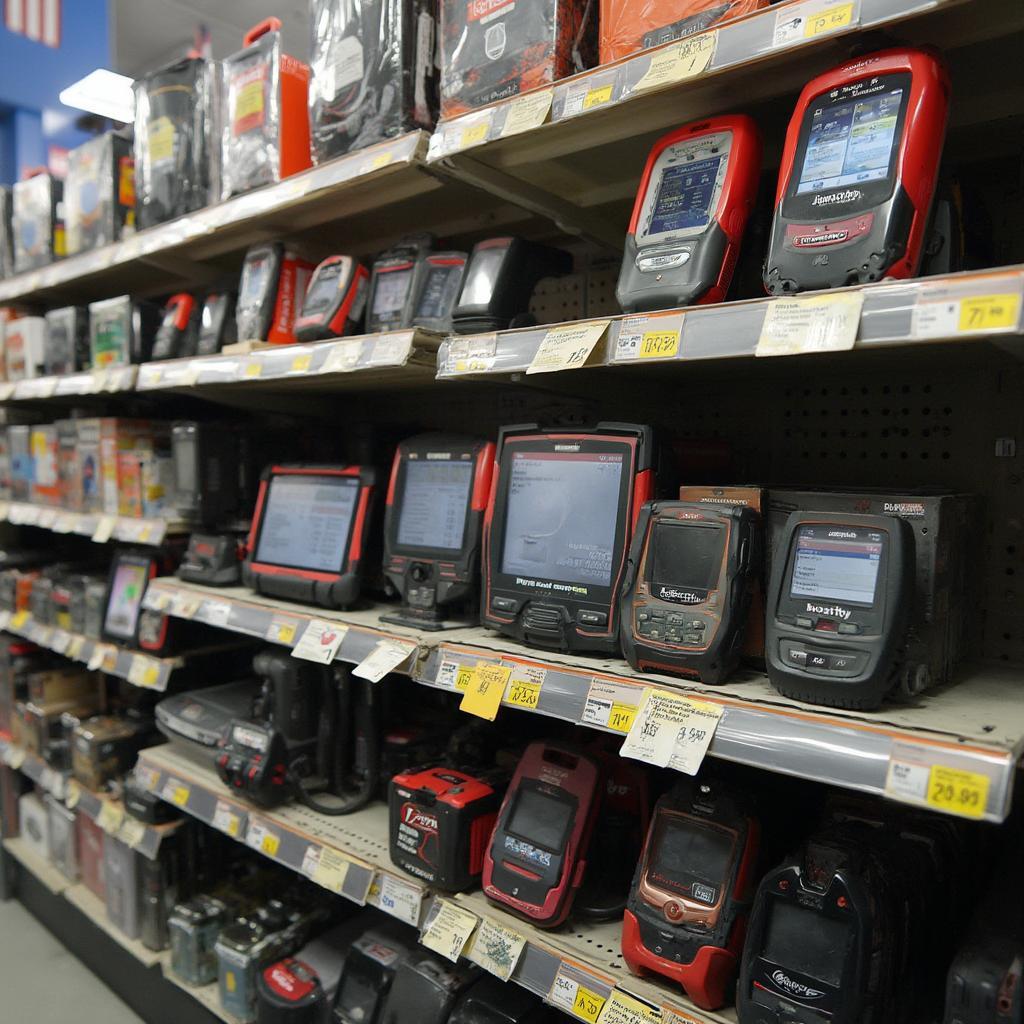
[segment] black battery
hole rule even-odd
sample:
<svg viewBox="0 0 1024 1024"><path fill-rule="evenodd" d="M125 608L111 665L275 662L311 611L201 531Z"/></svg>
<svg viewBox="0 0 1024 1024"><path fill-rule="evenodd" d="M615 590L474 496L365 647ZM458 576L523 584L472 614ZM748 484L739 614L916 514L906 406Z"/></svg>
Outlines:
<svg viewBox="0 0 1024 1024"><path fill-rule="evenodd" d="M504 793L506 778L497 772L474 776L458 770L439 766L417 769L396 775L389 786L390 852L393 862L409 873L449 891L460 891L480 880L484 852Z"/></svg>
<svg viewBox="0 0 1024 1024"><path fill-rule="evenodd" d="M299 959L288 957L267 967L260 974L257 987L256 1024L320 1024L327 1011L327 997L319 977L313 968Z"/></svg>

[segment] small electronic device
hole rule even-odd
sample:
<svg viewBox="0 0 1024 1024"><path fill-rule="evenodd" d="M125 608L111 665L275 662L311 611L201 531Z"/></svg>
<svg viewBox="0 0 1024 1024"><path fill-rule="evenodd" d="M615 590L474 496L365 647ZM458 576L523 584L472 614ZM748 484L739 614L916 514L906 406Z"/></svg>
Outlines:
<svg viewBox="0 0 1024 1024"><path fill-rule="evenodd" d="M222 781L233 790L238 790L250 801L260 807L272 808L288 801L292 794L288 771L289 751L283 735L274 728L246 720L233 721L221 743L223 748L215 763Z"/></svg>
<svg viewBox="0 0 1024 1024"><path fill-rule="evenodd" d="M129 647L139 647L139 623L143 599L150 580L158 574L159 561L156 555L132 550L118 550L113 556L109 573L102 633L104 639Z"/></svg>
<svg viewBox="0 0 1024 1024"><path fill-rule="evenodd" d="M424 434L403 441L396 449L386 501L384 525L384 566L386 575L403 600L400 611L381 616L383 620L432 630L441 629L444 615L475 598L479 578L481 529L492 483L495 447L492 443L454 435Z"/></svg>
<svg viewBox="0 0 1024 1024"><path fill-rule="evenodd" d="M413 325L444 333L452 331L452 314L460 292L468 258L465 252L448 251L431 253L425 256L413 303Z"/></svg>
<svg viewBox="0 0 1024 1024"><path fill-rule="evenodd" d="M202 307L196 351L196 355L211 355L221 351L225 346L234 343L237 337L235 308L236 296L234 292L228 291L207 293Z"/></svg>
<svg viewBox="0 0 1024 1024"><path fill-rule="evenodd" d="M623 651L632 668L692 676L712 685L721 682L738 664L751 597L751 583L757 572L761 552L759 519L752 509L741 506L721 507L681 501L654 501L641 508L622 588L621 638Z"/></svg>
<svg viewBox="0 0 1024 1024"><path fill-rule="evenodd" d="M240 341L263 340L267 338L277 301L279 283L284 255L284 243L276 242L250 247L244 259L235 310L236 334Z"/></svg>
<svg viewBox="0 0 1024 1024"><path fill-rule="evenodd" d="M174 745L179 746L192 757L196 755L210 763L233 720L251 718L260 687L252 678L165 696L155 707L156 726Z"/></svg>
<svg viewBox="0 0 1024 1024"><path fill-rule="evenodd" d="M452 963L434 953L420 949L399 964L380 1017L380 1024L406 1024L411 1021L421 1024L447 1024L451 1012L460 996L480 975L480 968L467 964Z"/></svg>
<svg viewBox="0 0 1024 1024"><path fill-rule="evenodd" d="M376 474L372 467L340 466L275 465L267 468L262 476L248 544L249 553L243 568L244 583L260 593L337 608L350 607L360 595L362 562L367 541Z"/></svg>
<svg viewBox="0 0 1024 1024"><path fill-rule="evenodd" d="M527 747L516 769L500 809L484 860L482 885L485 896L540 927L553 928L565 921L584 875L587 853L600 805L601 771L598 762L588 755L558 742L533 742Z"/></svg>
<svg viewBox="0 0 1024 1024"><path fill-rule="evenodd" d="M768 590L765 645L768 676L774 687L786 696L812 703L849 708L875 708L893 686L900 667L913 592L914 572L914 540L907 521L889 516L793 512L789 517L779 543L773 553L771 580Z"/></svg>
<svg viewBox="0 0 1024 1024"><path fill-rule="evenodd" d="M634 424L600 423L593 430L561 429L543 430L535 424L503 428L499 436L495 481L485 520L483 538L483 624L533 645L570 650L618 651L619 596L633 529L643 503L653 497L654 481L651 428Z"/></svg>
<svg viewBox="0 0 1024 1024"><path fill-rule="evenodd" d="M336 255L325 258L314 270L301 307L301 311L295 322L295 334L299 343L343 336L354 331L363 314L369 275L364 267L351 256Z"/></svg>
<svg viewBox="0 0 1024 1024"><path fill-rule="evenodd" d="M780 167L772 228L764 276L765 287L771 295L915 276L921 262L946 129L950 90L948 74L940 56L932 50L889 49L857 57L809 82L801 93L788 128Z"/></svg>
<svg viewBox="0 0 1024 1024"><path fill-rule="evenodd" d="M379 1024L383 1007L399 966L415 949L415 935L410 933L408 940L400 935L396 926L390 924L368 931L353 943L345 959L331 1015L331 1024Z"/></svg>
<svg viewBox="0 0 1024 1024"><path fill-rule="evenodd" d="M370 278L366 317L366 333L375 333L406 328L412 325L413 306L420 277L424 268L423 260L433 241L432 236L424 234L411 236L401 240L391 249L383 253L374 261Z"/></svg>
<svg viewBox="0 0 1024 1024"><path fill-rule="evenodd" d="M152 352L152 360L164 360L195 355L198 329L195 297L188 293L179 293L170 297L164 307L161 321L155 336Z"/></svg>
<svg viewBox="0 0 1024 1024"><path fill-rule="evenodd" d="M257 985L256 1024L323 1024L327 1017L328 1009L327 995L315 970L302 960L292 957L288 957L264 968L260 974Z"/></svg>
<svg viewBox="0 0 1024 1024"><path fill-rule="evenodd" d="M211 586L231 586L241 583L241 569L245 554L245 534L220 533L214 534L194 532L190 534L188 546L176 573L184 581Z"/></svg>
<svg viewBox="0 0 1024 1024"><path fill-rule="evenodd" d="M645 165L625 242L625 250L616 292L621 307L628 312L724 301L735 268L746 223L755 202L761 163L762 142L755 121L746 115L730 115L695 122L668 133L655 143Z"/></svg>
<svg viewBox="0 0 1024 1024"><path fill-rule="evenodd" d="M753 894L760 833L759 825L744 801L725 786L709 781L684 780L657 802L641 857L635 872L623 924L622 954L631 970L639 974L658 973L678 983L697 1006L711 1011L728 1003L738 969L745 930L747 909Z"/></svg>
<svg viewBox="0 0 1024 1024"><path fill-rule="evenodd" d="M546 277L560 277L572 272L572 256L566 251L516 237L497 237L478 242L471 252L452 316L454 330L459 334L470 334L530 325L536 321L528 313L530 300L539 281Z"/></svg>
<svg viewBox="0 0 1024 1024"><path fill-rule="evenodd" d="M478 881L482 872L484 854L503 794L504 778L495 772L475 776L453 768L437 766L399 774L392 778L389 785L390 851L392 861L409 873L447 891L456 892L466 889Z"/></svg>

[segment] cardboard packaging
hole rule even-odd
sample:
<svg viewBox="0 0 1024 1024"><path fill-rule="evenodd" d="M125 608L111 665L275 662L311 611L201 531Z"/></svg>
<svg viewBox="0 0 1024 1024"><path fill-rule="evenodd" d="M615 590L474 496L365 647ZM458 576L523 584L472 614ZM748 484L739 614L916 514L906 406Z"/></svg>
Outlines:
<svg viewBox="0 0 1024 1024"><path fill-rule="evenodd" d="M32 427L30 435L30 446L34 467L32 489L32 500L38 504L60 505L61 492L58 465L58 433L55 423Z"/></svg>
<svg viewBox="0 0 1024 1024"><path fill-rule="evenodd" d="M135 207L134 161L129 140L121 134L107 132L72 150L68 155L68 171L64 185L64 201L67 249L69 256L115 242L134 231Z"/></svg>
<svg viewBox="0 0 1024 1024"><path fill-rule="evenodd" d="M76 825L78 840L79 870L81 879L88 889L101 900L105 900L104 847L105 832L83 810L78 809L76 819Z"/></svg>
<svg viewBox="0 0 1024 1024"><path fill-rule="evenodd" d="M63 189L62 182L51 175L42 167L29 172L27 177L13 186L12 221L13 231L14 269L17 274L47 266L66 254L62 209Z"/></svg>
<svg viewBox="0 0 1024 1024"><path fill-rule="evenodd" d="M13 381L34 378L43 375L45 359L46 320L42 317L21 317L7 322L4 331L4 353L6 369L6 380Z"/></svg>
<svg viewBox="0 0 1024 1024"><path fill-rule="evenodd" d="M69 881L77 883L79 876L78 838L75 812L51 795L46 795L45 800L49 824L51 859L54 864Z"/></svg>
<svg viewBox="0 0 1024 1024"><path fill-rule="evenodd" d="M34 792L23 794L19 800L19 822L20 836L32 853L48 862L50 855L50 840L49 817L45 806L38 796Z"/></svg>

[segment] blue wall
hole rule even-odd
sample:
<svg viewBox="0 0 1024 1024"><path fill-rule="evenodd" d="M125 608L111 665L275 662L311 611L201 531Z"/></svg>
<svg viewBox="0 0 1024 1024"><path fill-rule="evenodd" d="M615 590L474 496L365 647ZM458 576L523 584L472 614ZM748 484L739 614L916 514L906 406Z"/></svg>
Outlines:
<svg viewBox="0 0 1024 1024"><path fill-rule="evenodd" d="M25 168L45 164L48 146L53 145L73 148L90 138L72 126L82 112L64 106L57 100L61 90L98 67L111 68L109 0L61 0L61 45L56 49L7 30L0 17L0 182L9 183L18 179Z"/></svg>

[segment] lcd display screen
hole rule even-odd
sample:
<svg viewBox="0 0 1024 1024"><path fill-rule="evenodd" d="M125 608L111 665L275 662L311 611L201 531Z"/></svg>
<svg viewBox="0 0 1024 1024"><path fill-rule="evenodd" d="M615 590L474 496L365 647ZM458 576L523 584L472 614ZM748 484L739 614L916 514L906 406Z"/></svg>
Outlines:
<svg viewBox="0 0 1024 1024"><path fill-rule="evenodd" d="M509 250L505 245L476 250L472 255L467 268L466 277L459 300L459 306L488 306L492 298L502 264Z"/></svg>
<svg viewBox="0 0 1024 1024"><path fill-rule="evenodd" d="M238 302L239 306L245 307L255 305L261 301L267 286L271 264L270 257L264 256L246 260L243 271Z"/></svg>
<svg viewBox="0 0 1024 1024"><path fill-rule="evenodd" d="M797 188L798 194L883 179L888 175L891 155L897 141L896 130L903 94L901 87L882 94L853 100L826 103L814 108Z"/></svg>
<svg viewBox="0 0 1024 1024"><path fill-rule="evenodd" d="M179 495L190 500L197 496L199 490L197 452L197 442L192 432L184 438L173 440L173 455L176 489Z"/></svg>
<svg viewBox="0 0 1024 1024"><path fill-rule="evenodd" d="M141 604L147 585L150 564L143 562L120 560L115 568L104 621L105 632L112 636L129 641L134 638Z"/></svg>
<svg viewBox="0 0 1024 1024"><path fill-rule="evenodd" d="M842 972L851 936L851 927L846 920L824 915L790 902L776 901L771 910L762 956L774 964L813 978L827 985L838 987L842 980Z"/></svg>
<svg viewBox="0 0 1024 1024"><path fill-rule="evenodd" d="M416 319L440 319L448 316L455 303L463 269L461 264L445 266L428 265L426 276L415 313Z"/></svg>
<svg viewBox="0 0 1024 1024"><path fill-rule="evenodd" d="M794 566L790 593L793 598L810 598L873 605L883 547L882 534L803 526L798 530ZM834 536L844 532L849 536Z"/></svg>
<svg viewBox="0 0 1024 1024"><path fill-rule="evenodd" d="M396 270L377 274L371 315L375 317L389 317L402 311L406 301L413 273L411 265L408 269Z"/></svg>
<svg viewBox="0 0 1024 1024"><path fill-rule="evenodd" d="M662 172L654 207L647 233L651 235L688 229L707 225L723 156L717 156L668 167Z"/></svg>
<svg viewBox="0 0 1024 1024"><path fill-rule="evenodd" d="M735 841L734 834L707 824L699 824L687 818L675 815L660 815L648 864L647 878L657 887L684 893L711 906L717 902L731 866Z"/></svg>
<svg viewBox="0 0 1024 1024"><path fill-rule="evenodd" d="M458 551L462 548L474 463L468 460L406 461L403 493L401 497L397 537L397 544L407 548L426 548Z"/></svg>
<svg viewBox="0 0 1024 1024"><path fill-rule="evenodd" d="M519 791L508 825L508 831L532 844L553 852L561 851L572 823L575 804L569 800L548 794L531 787L522 787Z"/></svg>
<svg viewBox="0 0 1024 1024"><path fill-rule="evenodd" d="M624 460L622 454L588 453L538 453L513 452L508 490L502 572L583 584L610 586L617 524L624 510L620 508L620 487Z"/></svg>
<svg viewBox="0 0 1024 1024"><path fill-rule="evenodd" d="M328 572L339 572L343 566L359 488L358 480L354 478L307 475L282 475L271 478L263 511L255 561L294 568Z"/></svg>
<svg viewBox="0 0 1024 1024"><path fill-rule="evenodd" d="M716 590L721 567L726 532L722 527L710 525L687 525L664 520L656 523L652 534L646 566L648 581L702 590Z"/></svg>
<svg viewBox="0 0 1024 1024"><path fill-rule="evenodd" d="M335 263L323 268L315 275L310 288L303 301L302 310L303 315L307 315L321 313L327 309L337 294L338 288L338 279L341 269L341 264Z"/></svg>

